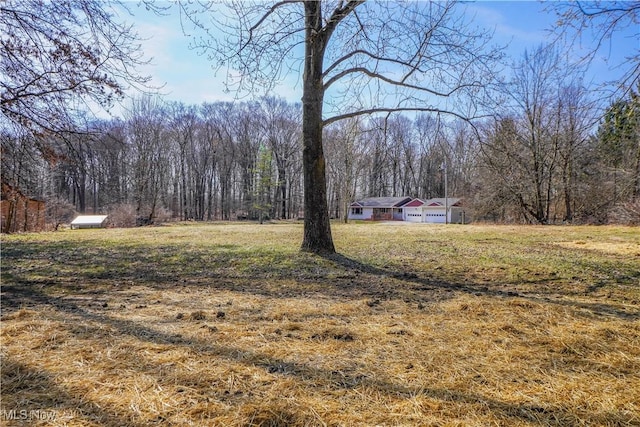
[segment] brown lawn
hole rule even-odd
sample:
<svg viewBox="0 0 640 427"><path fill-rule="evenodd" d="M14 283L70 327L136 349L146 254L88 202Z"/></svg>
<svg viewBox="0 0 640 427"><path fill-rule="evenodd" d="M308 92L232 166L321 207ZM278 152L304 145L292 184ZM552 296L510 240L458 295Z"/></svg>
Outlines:
<svg viewBox="0 0 640 427"><path fill-rule="evenodd" d="M625 227L533 227L462 225L334 224L334 236L340 255L328 259L298 252L302 225L291 223L261 225L217 223L130 229L84 230L2 236L2 369L0 425L95 426L566 426L640 426L640 229Z"/></svg>

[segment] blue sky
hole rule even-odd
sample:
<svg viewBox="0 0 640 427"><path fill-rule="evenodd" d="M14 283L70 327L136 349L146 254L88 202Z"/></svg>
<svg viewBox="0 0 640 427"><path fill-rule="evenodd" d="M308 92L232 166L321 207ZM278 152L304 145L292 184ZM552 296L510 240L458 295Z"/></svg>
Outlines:
<svg viewBox="0 0 640 427"><path fill-rule="evenodd" d="M207 58L188 48L190 39L184 36L177 15L158 16L132 4L131 10L135 16L126 16L127 20L134 24L140 36L144 38L143 49L147 57L152 57L152 63L139 71L145 74L153 76L153 85L162 86L167 99L180 101L190 104L199 104L206 101L229 100L234 99L234 94L224 93L223 72L215 73L210 62ZM544 11L548 4L532 1L479 1L466 4L467 13L473 15L473 21L477 26L493 30L495 43L499 45L509 45L507 53L515 61L519 60L526 48L530 50L550 40L549 30L557 19L555 15ZM614 36L613 40L600 53L589 70L588 77L597 81L616 78L620 74L620 70L612 69L611 64L619 63L621 58L639 48L638 29L634 28ZM292 102L300 100L302 91L299 81L299 76L292 75L276 89L277 94ZM582 42L587 49L593 42L587 33ZM580 47L575 45L575 54L580 53Z"/></svg>

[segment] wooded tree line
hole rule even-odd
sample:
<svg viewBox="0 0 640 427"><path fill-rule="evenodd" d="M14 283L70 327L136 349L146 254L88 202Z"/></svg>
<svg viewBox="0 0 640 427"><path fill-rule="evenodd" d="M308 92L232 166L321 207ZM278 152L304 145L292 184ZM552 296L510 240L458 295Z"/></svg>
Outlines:
<svg viewBox="0 0 640 427"><path fill-rule="evenodd" d="M156 97L143 97L133 101L126 116L120 119L95 123L88 130L49 141L50 159L43 158L28 137L18 138L8 134L3 135L3 178L43 199L68 202L75 211L93 213L110 212L130 223L145 224L166 219L197 220L256 218L262 213L275 218L291 218L297 215L301 203L300 174L299 107L274 98L266 98L259 102L204 104L196 107L177 103L167 103Z"/></svg>
<svg viewBox="0 0 640 427"><path fill-rule="evenodd" d="M584 86L556 86L536 81L544 76L534 75L513 83L535 88L533 92L509 90L517 102L495 119L485 121L476 128L463 121L447 121L428 114L357 118L337 122L325 128L325 145L330 216L345 220L350 202L362 197L385 196L444 197L444 173L448 173L448 195L462 197L476 220L540 224L566 222L595 223L637 221L640 186L640 98L636 92L610 105L600 122L594 122L603 113L597 109ZM300 105L269 96L258 101L232 103L220 102L191 106L145 96L133 101L125 118L93 123L90 129L50 141L46 159L28 135L2 134L2 179L47 202L51 222L68 221L73 213L110 213L120 225L138 225L167 220L291 219L302 216L303 191L301 155ZM548 55L542 47L534 55ZM548 64L541 63L542 70L548 71Z"/></svg>
<svg viewBox="0 0 640 427"><path fill-rule="evenodd" d="M274 97L234 103L214 102L196 106L164 101L161 97L140 96L132 100L122 117L98 122L83 114L93 104L109 107L115 98L123 99L126 87L143 85L149 80L131 71L143 62L134 29L113 19L126 4L68 0L53 3L8 1L0 7L1 44L2 181L30 196L46 199L52 223L68 220L73 212L109 212L122 225L145 224L165 219L184 220L294 218L305 215L304 251L334 252L327 215L345 219L349 202L360 197L405 195L425 198L443 196L446 178L450 196L464 197L475 219L529 223L637 221L640 183L639 101L637 91L628 89L638 82L637 54L629 57L630 71L624 75L618 99L610 100L597 95L580 79L584 71L566 62L553 43L525 53L508 78L501 80L493 68L502 54L489 46L489 33L476 32L452 2L378 4L356 0L332 2L289 2L228 5L235 20L200 21L199 15L221 16L215 6L177 3L183 16L208 35L193 45L223 64L232 64L241 71L240 88L273 87L299 46L305 46L302 104L291 104ZM636 21L639 7L631 2L612 7L595 2L595 9L578 4L561 8L561 27L597 28L600 45L617 28ZM327 93L339 94L345 106L322 113ZM211 29L225 30L229 38L217 40Z"/></svg>

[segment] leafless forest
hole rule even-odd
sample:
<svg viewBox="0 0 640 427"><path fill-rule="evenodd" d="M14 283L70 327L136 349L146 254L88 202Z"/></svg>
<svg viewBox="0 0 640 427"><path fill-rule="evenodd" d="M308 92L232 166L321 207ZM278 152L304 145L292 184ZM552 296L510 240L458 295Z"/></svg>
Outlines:
<svg viewBox="0 0 640 427"><path fill-rule="evenodd" d="M145 79L130 72L141 59L130 28L116 25L98 2L88 2L84 17L42 23L11 2L3 9L2 110L2 181L30 197L46 201L48 224L65 223L76 213L109 213L117 225L138 225L167 220L291 219L303 216L303 106L274 96L231 103L217 102L194 105L166 101L162 97L142 94L123 101L127 108L121 117L101 121L82 114L82 101L107 105L124 96L122 81L144 86ZM329 215L344 220L349 203L360 197L385 196L443 197L446 173L449 195L463 197L475 220L517 223L638 223L640 216L640 103L637 80L637 54L627 65L632 70L609 99L582 79L587 65L567 63L562 45L550 43L524 53L502 79L483 83L483 93L490 93L495 104L472 119L448 112L393 109L378 115L355 114L342 120L326 122L323 131ZM627 10L603 10L602 15L617 17L616 25L627 25L637 18L637 6L627 4ZM85 40L72 35L89 20L95 33ZM23 4L24 8L76 6L62 2L58 5ZM565 20L578 22L574 11L564 11ZM602 38L616 26L603 27ZM28 38L37 33L39 45ZM591 18L584 10L582 19Z"/></svg>
<svg viewBox="0 0 640 427"><path fill-rule="evenodd" d="M52 141L50 158L44 157L28 135L20 136L5 133L2 137L3 177L34 196L49 201L51 221L67 221L73 212L109 212L125 223L137 220L202 220L246 218L257 219L261 212L272 218L298 218L302 209L302 184L300 136L300 106L269 97L258 102L214 103L195 106L162 103L159 99L142 98L135 101L130 115L121 119L92 124L92 130ZM479 137L465 122L444 123L423 114L413 118L402 115L337 123L325 130L330 211L334 218L344 218L346 206L357 197L409 195L426 198L443 196L445 163L450 194L463 197L478 219L506 222L556 223L562 221L601 222L626 220L638 195L640 151L636 132L619 141L604 121L594 131L580 105L563 104L581 98L567 97L537 117L524 110L499 121L483 123ZM618 109L638 108L638 98L610 106L610 116ZM562 91L580 90L570 86Z"/></svg>

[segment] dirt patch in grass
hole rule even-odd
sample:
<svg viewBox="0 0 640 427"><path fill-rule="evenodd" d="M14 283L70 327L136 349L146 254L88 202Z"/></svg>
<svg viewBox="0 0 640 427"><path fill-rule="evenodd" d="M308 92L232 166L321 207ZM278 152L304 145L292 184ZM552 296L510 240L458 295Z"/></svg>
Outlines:
<svg viewBox="0 0 640 427"><path fill-rule="evenodd" d="M606 227L543 227L421 226L413 227L338 225L333 228L340 255L324 258L297 252L302 227L292 224L259 226L243 225L196 225L126 230L98 230L3 237L2 338L2 425L139 426L157 425L240 426L499 425L640 425L640 265L625 252L595 249L611 241L634 247L640 240L637 229ZM593 246L560 243L585 241Z"/></svg>

